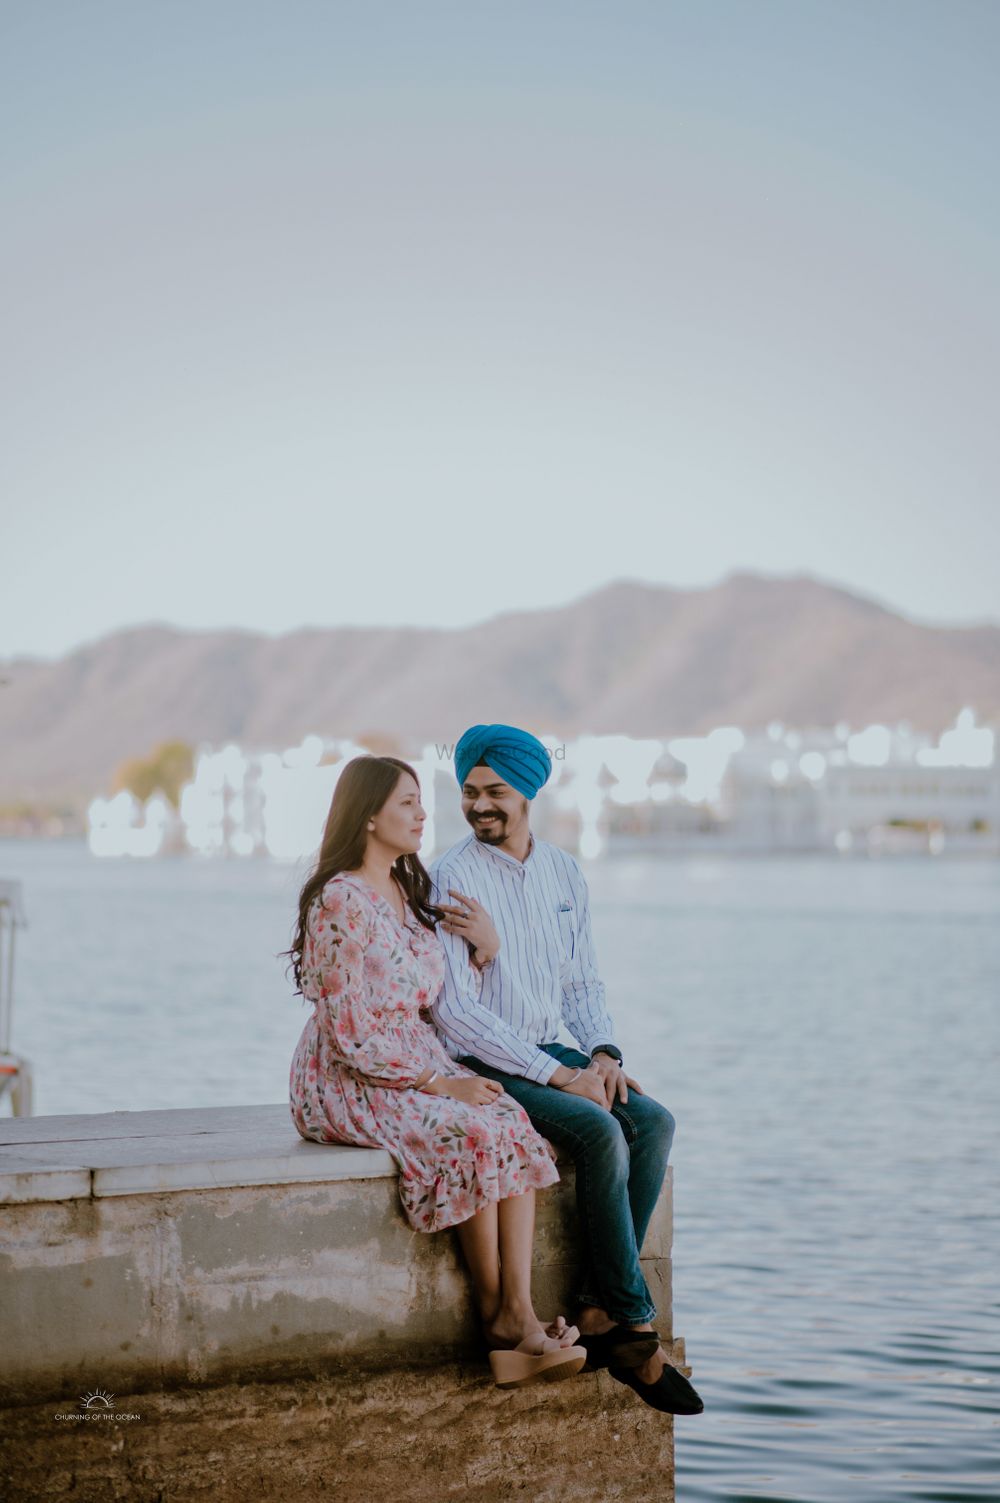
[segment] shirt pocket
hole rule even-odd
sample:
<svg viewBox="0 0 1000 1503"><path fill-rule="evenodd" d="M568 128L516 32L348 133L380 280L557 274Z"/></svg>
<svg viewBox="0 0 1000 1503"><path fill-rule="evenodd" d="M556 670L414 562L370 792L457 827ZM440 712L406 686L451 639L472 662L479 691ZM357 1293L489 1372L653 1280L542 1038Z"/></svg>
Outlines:
<svg viewBox="0 0 1000 1503"><path fill-rule="evenodd" d="M557 912L557 920L564 963L569 964L573 961L575 954L577 934L576 913L571 904L564 902L559 905Z"/></svg>

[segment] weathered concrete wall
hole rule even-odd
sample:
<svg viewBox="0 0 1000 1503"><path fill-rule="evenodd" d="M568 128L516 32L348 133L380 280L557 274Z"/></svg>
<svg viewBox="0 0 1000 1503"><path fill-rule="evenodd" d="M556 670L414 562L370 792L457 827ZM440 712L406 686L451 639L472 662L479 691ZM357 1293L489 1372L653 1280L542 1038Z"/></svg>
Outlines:
<svg viewBox="0 0 1000 1503"><path fill-rule="evenodd" d="M0 1159L0 1362L1 1497L5 1503L54 1498L184 1503L203 1496L287 1500L309 1485L334 1498L385 1492L401 1499L672 1499L672 1424L603 1373L506 1394L493 1387L454 1233L429 1236L411 1231L401 1211L393 1168L383 1153L300 1144L272 1107L203 1113L158 1113L4 1123ZM532 1284L539 1314L572 1313L578 1254L573 1166L560 1163L561 1184L539 1194ZM668 1179L644 1249L644 1269L658 1306L661 1333L670 1339L671 1183ZM113 1411L81 1421L81 1400L99 1389L114 1396Z"/></svg>
<svg viewBox="0 0 1000 1503"><path fill-rule="evenodd" d="M10 1503L149 1503L287 1503L300 1498L397 1500L401 1503L508 1503L673 1503L673 1421L649 1410L603 1372L506 1393L495 1388L477 1361L419 1372L407 1369L265 1384L250 1383L118 1397L117 1410L141 1416L125 1424L73 1424L53 1418L61 1409L54 1403L4 1413L5 1444L0 1449L0 1497Z"/></svg>
<svg viewBox="0 0 1000 1503"><path fill-rule="evenodd" d="M468 1286L453 1234L427 1235L411 1231L400 1210L394 1177L316 1185L282 1185L26 1204L4 1210L0 1259L0 1328L3 1338L0 1402L14 1403L101 1387L129 1391L174 1384L306 1375L349 1365L423 1364L469 1353L477 1339ZM533 1277L539 1313L570 1311L577 1266L572 1165L561 1165L562 1184L539 1194ZM665 1192L644 1250L646 1274L670 1336L670 1201Z"/></svg>

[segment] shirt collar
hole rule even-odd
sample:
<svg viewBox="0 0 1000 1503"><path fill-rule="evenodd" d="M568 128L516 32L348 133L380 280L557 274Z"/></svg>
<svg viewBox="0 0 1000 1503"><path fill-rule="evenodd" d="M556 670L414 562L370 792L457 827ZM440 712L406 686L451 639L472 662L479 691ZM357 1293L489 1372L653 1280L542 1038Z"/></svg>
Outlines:
<svg viewBox="0 0 1000 1503"><path fill-rule="evenodd" d="M533 833L529 832L530 845L529 850L524 862L506 852L484 842L480 842L473 833L470 838L476 848L484 857L498 860L516 869L526 867L531 860L536 848L536 842Z"/></svg>

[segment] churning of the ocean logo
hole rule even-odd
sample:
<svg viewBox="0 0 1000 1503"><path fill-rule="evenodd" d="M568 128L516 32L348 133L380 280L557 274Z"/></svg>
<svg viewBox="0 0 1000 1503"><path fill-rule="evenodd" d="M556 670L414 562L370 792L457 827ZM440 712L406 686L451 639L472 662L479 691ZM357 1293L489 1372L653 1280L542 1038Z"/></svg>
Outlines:
<svg viewBox="0 0 1000 1503"><path fill-rule="evenodd" d="M587 866L597 950L628 1069L676 1114L674 1307L706 1413L676 1422L679 1503L790 1499L795 1503L931 1503L1000 1498L1000 1309L996 1276L1000 1215L995 1141L1000 1123L1000 863L972 860L617 858ZM34 1061L40 1113L283 1101L290 1055L305 1016L274 954L288 945L300 870L264 862L94 860L81 845L0 844L0 874L22 880L30 927L19 935L15 1046Z"/></svg>

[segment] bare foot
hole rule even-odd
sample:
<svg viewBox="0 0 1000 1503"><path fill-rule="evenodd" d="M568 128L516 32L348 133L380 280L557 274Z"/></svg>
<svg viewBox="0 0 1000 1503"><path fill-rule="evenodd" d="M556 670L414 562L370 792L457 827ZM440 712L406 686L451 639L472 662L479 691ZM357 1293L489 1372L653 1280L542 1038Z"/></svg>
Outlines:
<svg viewBox="0 0 1000 1503"><path fill-rule="evenodd" d="M604 1310L593 1307L583 1307L578 1317L578 1323L580 1332L589 1336L604 1334L613 1327L615 1323Z"/></svg>
<svg viewBox="0 0 1000 1503"><path fill-rule="evenodd" d="M573 1346L579 1334L574 1327L569 1327L561 1315L544 1327L538 1317L532 1316L517 1318L500 1312L494 1320L483 1324L484 1335L489 1346L495 1349L513 1349L529 1340L541 1350L546 1341L555 1342L561 1347Z"/></svg>
<svg viewBox="0 0 1000 1503"><path fill-rule="evenodd" d="M583 1307L578 1317L578 1323L581 1333L589 1336L594 1335L602 1335L614 1328L616 1322L603 1310L592 1307ZM638 1331L653 1331L653 1326L649 1321L638 1325L629 1325L628 1329Z"/></svg>
<svg viewBox="0 0 1000 1503"><path fill-rule="evenodd" d="M643 1363L635 1369L635 1375L642 1383L655 1383L660 1377L668 1360L667 1355L663 1347L659 1346L656 1352Z"/></svg>
<svg viewBox="0 0 1000 1503"><path fill-rule="evenodd" d="M544 1327L545 1334L549 1337L558 1340L561 1345L566 1346L574 1344L578 1340L580 1332L576 1326L568 1326L564 1317L560 1315Z"/></svg>

